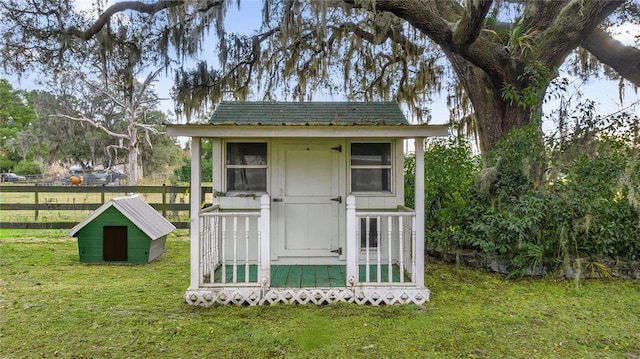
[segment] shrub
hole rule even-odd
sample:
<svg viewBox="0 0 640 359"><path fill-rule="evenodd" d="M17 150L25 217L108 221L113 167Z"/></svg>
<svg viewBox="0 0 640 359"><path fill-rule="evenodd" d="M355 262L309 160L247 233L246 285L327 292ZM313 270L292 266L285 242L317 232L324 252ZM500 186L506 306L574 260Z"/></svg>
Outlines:
<svg viewBox="0 0 640 359"><path fill-rule="evenodd" d="M460 227L459 222L460 214L466 205L469 191L479 169L479 159L473 155L469 143L451 137L450 139L435 139L427 143L425 151L425 226L427 239L432 245L448 248L453 244L449 239ZM415 155L405 157L405 203L409 206L414 206Z"/></svg>
<svg viewBox="0 0 640 359"><path fill-rule="evenodd" d="M494 151L484 157L484 168L479 169L479 160L471 154L467 145L452 140L429 143L425 151L425 223L427 247L450 251L461 249L475 249L485 252L499 254L510 263L511 274L519 275L542 265L553 270L577 258L588 258L592 261L604 257L631 260L640 260L640 161L638 155L638 145L622 132L612 134L595 128L590 131L576 130L569 139L547 139L546 147L537 128L525 128L514 131L497 145ZM407 174L407 199L412 200L413 177ZM407 157L405 167L409 172L414 168L415 158ZM587 125L594 127L594 121L586 121Z"/></svg>
<svg viewBox="0 0 640 359"><path fill-rule="evenodd" d="M18 162L14 168L14 172L24 175L38 175L43 173L43 165L39 163L32 161L22 160Z"/></svg>
<svg viewBox="0 0 640 359"><path fill-rule="evenodd" d="M174 174L173 174L175 182L189 182L191 174L191 160L187 159L181 167L174 171ZM201 180L204 182L212 182L212 158L203 158L201 162Z"/></svg>

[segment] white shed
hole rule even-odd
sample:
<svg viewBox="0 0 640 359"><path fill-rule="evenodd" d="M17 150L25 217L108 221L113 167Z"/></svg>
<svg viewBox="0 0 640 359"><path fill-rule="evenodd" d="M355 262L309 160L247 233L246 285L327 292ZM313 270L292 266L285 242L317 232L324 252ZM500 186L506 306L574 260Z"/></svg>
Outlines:
<svg viewBox="0 0 640 359"><path fill-rule="evenodd" d="M429 299L429 291L424 284L424 187L423 143L426 137L448 135L447 125L409 124L396 103L314 102L303 103L281 102L222 102L217 108L208 124L167 125L170 136L186 136L192 139L191 199L201 199L200 187L201 138L211 138L213 145L213 205L202 210L199 201L191 202L191 281L185 297L187 303L206 306L214 304L326 303L344 301L366 304L423 303ZM415 210L404 206L404 142L407 138L415 140L416 166Z"/></svg>

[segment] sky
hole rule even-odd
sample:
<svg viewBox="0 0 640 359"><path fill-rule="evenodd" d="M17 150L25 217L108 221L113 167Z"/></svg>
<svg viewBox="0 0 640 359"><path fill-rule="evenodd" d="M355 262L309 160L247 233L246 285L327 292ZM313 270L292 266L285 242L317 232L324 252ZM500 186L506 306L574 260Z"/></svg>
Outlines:
<svg viewBox="0 0 640 359"><path fill-rule="evenodd" d="M561 68L560 75L568 78L569 86L565 94L569 96L579 91L583 93L582 99L590 99L595 101L598 112L603 115L615 112L635 102L637 106L630 108L630 112L635 113L640 116L640 104L637 104L639 96L637 92L627 83L624 90L625 96L620 104L618 81L599 79L586 81L568 76ZM227 14L225 24L229 32L249 32L260 25L260 17L262 1L256 0L242 0L241 5L241 12L238 12L236 7L232 5ZM446 105L446 94L432 98L432 123L447 123L449 119L449 111ZM170 98L170 90L173 85L173 77L160 78L155 85L156 90L161 98L167 99L161 102L161 108L166 111L173 111L173 102ZM616 39L630 46L634 42L634 35L640 32L640 28L627 26L623 24L614 30ZM12 76L0 74L11 81L15 88L30 90L36 88L32 78L27 77L22 79L19 83L12 81ZM76 9L81 10L90 9L92 4L95 0L76 0ZM344 97L338 96L319 95L313 98L318 101L344 100ZM548 113L558 107L559 101L552 100L545 105L544 112ZM545 130L552 128L554 123L549 122L544 125Z"/></svg>

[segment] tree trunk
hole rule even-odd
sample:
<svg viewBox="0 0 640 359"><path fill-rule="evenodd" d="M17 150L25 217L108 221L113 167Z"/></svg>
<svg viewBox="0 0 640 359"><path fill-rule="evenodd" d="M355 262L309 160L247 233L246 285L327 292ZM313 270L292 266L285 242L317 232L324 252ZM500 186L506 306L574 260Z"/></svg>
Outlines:
<svg viewBox="0 0 640 359"><path fill-rule="evenodd" d="M129 152L128 175L128 184L132 186L138 185L140 178L138 160L138 151L137 147L129 147Z"/></svg>
<svg viewBox="0 0 640 359"><path fill-rule="evenodd" d="M132 186L138 185L141 178L141 174L139 170L138 159L139 152L137 128L133 122L128 128L130 137L128 149L129 151L128 176L128 184Z"/></svg>
<svg viewBox="0 0 640 359"><path fill-rule="evenodd" d="M540 108L542 101L538 104L531 107L521 106L503 98L503 83L514 83L507 80L510 76L506 69L502 77L491 78L482 70L457 54L446 51L445 52L451 63L473 106L477 121L477 129L480 149L483 154L494 148L498 141L513 129L522 127L531 123L532 119L532 109Z"/></svg>

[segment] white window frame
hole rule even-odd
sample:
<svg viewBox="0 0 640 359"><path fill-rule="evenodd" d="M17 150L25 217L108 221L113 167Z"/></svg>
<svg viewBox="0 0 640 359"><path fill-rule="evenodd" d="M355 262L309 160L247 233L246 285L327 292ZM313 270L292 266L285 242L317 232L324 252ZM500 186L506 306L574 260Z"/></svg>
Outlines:
<svg viewBox="0 0 640 359"><path fill-rule="evenodd" d="M396 161L395 154L395 142L391 140L355 140L348 143L348 175L349 179L348 184L351 195L352 194L360 196L394 196L395 182L395 177L394 166ZM390 169L389 191L353 191L352 169ZM352 152L351 154L352 144L379 144L381 143L388 144L390 147L390 153L391 163L388 165L352 165Z"/></svg>
<svg viewBox="0 0 640 359"><path fill-rule="evenodd" d="M223 179L226 192L231 195L250 194L261 194L268 193L269 187L270 169L269 163L271 162L270 155L270 145L268 141L260 140L234 139L231 139L223 141L223 155L222 159L224 168ZM229 144L235 144L238 143L260 143L266 145L266 165L227 165L228 147ZM261 191L241 190L229 189L228 176L228 169L237 169L240 168L248 169L257 168L266 168L265 190Z"/></svg>

